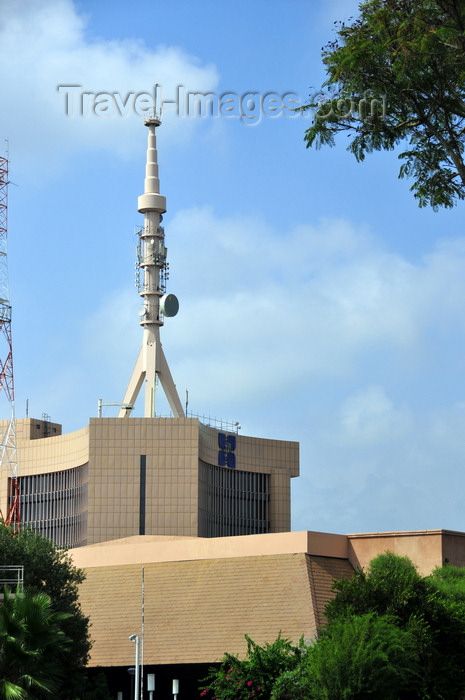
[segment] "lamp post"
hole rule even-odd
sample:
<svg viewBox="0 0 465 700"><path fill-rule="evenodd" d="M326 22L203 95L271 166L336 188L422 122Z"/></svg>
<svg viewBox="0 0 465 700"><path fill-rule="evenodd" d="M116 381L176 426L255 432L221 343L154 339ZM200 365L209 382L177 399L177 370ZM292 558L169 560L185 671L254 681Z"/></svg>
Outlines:
<svg viewBox="0 0 465 700"><path fill-rule="evenodd" d="M179 680L175 679L173 679L172 684L172 691L174 700L176 700L179 692Z"/></svg>
<svg viewBox="0 0 465 700"><path fill-rule="evenodd" d="M133 634L129 636L130 640L135 643L135 681L134 696L134 700L139 700L140 675L139 650L140 642L140 638L137 634Z"/></svg>

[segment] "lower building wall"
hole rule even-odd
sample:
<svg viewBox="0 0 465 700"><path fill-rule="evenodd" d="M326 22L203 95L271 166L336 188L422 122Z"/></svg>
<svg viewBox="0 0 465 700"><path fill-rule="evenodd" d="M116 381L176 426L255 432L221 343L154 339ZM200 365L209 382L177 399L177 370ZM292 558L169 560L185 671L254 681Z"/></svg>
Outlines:
<svg viewBox="0 0 465 700"><path fill-rule="evenodd" d="M144 612L144 663L155 665L201 663L216 663L227 651L244 656L247 648L246 634L259 644L274 641L279 634L296 642L303 636L308 643L314 639L324 618L324 607L330 596L333 579L352 575L352 568L347 560L311 556L304 552L166 562L147 562L143 564L124 564L124 551L128 548L121 542L122 558L121 565L86 568L87 579L80 587L80 601L84 613L90 617L94 642L91 652L90 666L126 666L131 664L134 650L128 639L132 634L141 635L141 619L142 601Z"/></svg>
<svg viewBox="0 0 465 700"><path fill-rule="evenodd" d="M465 567L465 533L448 531L443 535L442 556L442 563L449 563L455 566Z"/></svg>
<svg viewBox="0 0 465 700"><path fill-rule="evenodd" d="M348 555L353 568L366 568L374 557L386 551L410 558L416 565L420 575L425 576L432 572L435 568L447 563L457 566L465 566L465 534L444 530L427 530L415 532L395 532L354 534L348 535Z"/></svg>
<svg viewBox="0 0 465 700"><path fill-rule="evenodd" d="M215 663L228 651L242 656L247 650L246 634L259 644L273 641L279 634L296 642L302 637L310 643L325 622L325 606L333 594L332 581L351 576L365 556L373 557L387 551L409 556L423 576L429 574L438 564L439 551L455 550L450 563L456 565L465 558L465 534L440 530L436 531L365 534L344 536L313 532L285 533L207 539L142 536L81 548L71 552L75 564L85 570L87 577L80 587L80 600L84 613L90 617L94 641L90 666L131 666L134 650L128 640L131 634L141 635L141 611L143 605L145 665L156 666Z"/></svg>

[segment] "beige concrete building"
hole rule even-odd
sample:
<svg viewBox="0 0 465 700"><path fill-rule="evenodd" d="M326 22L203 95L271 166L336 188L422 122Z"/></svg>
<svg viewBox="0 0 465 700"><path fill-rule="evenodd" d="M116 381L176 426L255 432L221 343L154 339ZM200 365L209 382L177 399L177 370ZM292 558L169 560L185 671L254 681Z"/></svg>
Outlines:
<svg viewBox="0 0 465 700"><path fill-rule="evenodd" d="M59 424L29 418L17 421L17 440L21 521L62 546L74 547L136 535L153 535L207 537L283 532L290 530L290 479L299 473L299 443L250 437L204 425L196 418L129 418L91 418L89 425L81 430L63 435ZM0 507L7 513L10 484L9 474L5 471L0 474Z"/></svg>
<svg viewBox="0 0 465 700"><path fill-rule="evenodd" d="M199 682L226 651L243 656L246 650L246 634L259 644L273 641L279 634L296 642L302 637L309 642L324 622L324 611L334 580L351 575L355 568L365 567L374 556L387 550L411 557L423 575L445 562L465 567L465 534L440 530L431 531L343 535L312 532L290 532L290 479L299 473L298 443L254 438L208 426L194 418L93 418L84 429L62 436L60 424L31 419L17 421L17 436L22 523L69 547L75 564L85 570L87 578L79 590L83 612L90 617L93 642L90 669L104 668L114 696L120 700L133 698L134 645L128 639L132 635L143 641L143 679L155 672L159 697L170 697L171 679L180 680L180 698L196 698ZM1 474L1 506L7 505L9 484L8 475Z"/></svg>
<svg viewBox="0 0 465 700"><path fill-rule="evenodd" d="M324 608L330 597L333 580L351 576L355 568L366 566L373 557L387 550L410 557L424 576L447 560L453 565L465 566L465 534L440 530L433 531L344 535L311 532L294 532L208 539L171 537L138 536L76 549L71 554L76 565L85 569L87 577L80 590L80 599L84 612L91 617L93 642L90 666L106 668L115 694L122 691L124 700L131 697L130 680L126 670L134 665L134 647L128 639L131 634L143 635L145 673L156 673L160 697L169 697L171 677L180 679L180 697L195 698L199 680L206 675L208 667L220 660L226 651L240 656L246 652L245 633L259 644L273 641L279 634L296 642L303 636L307 642L313 640L324 621ZM142 606L145 611L142 632Z"/></svg>

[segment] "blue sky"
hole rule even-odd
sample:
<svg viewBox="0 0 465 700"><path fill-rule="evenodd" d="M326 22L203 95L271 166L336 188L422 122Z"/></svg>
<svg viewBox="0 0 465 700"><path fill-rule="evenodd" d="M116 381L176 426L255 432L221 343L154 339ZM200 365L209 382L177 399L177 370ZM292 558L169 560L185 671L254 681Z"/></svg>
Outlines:
<svg viewBox="0 0 465 700"><path fill-rule="evenodd" d="M351 532L446 528L465 531L462 501L465 406L464 357L465 260L464 205L437 213L417 207L406 181L399 180L396 153L372 154L360 165L346 151L347 139L342 137L334 149L306 150L303 140L309 117L263 116L252 125L239 116L181 116L167 106L157 133L161 187L168 206L164 221L170 264L169 291L179 296L181 312L161 329L164 349L182 401L188 389L190 411L241 423L243 434L301 442L301 476L293 487L293 529ZM136 204L143 185L147 132L134 109L126 116L66 115L65 95L56 86L78 85L91 94L152 93L154 83L161 84L165 101L173 98L178 85L194 93L278 95L293 93L303 101L322 83L321 47L333 37L335 21L355 14L358 3L351 0L158 1L126 3L55 0L3 0L0 6L0 137L10 139L9 253L17 416L48 414L68 432L83 427L97 412L97 400L121 401L140 346L139 299L134 285L135 229L142 222ZM160 390L158 412L165 412Z"/></svg>

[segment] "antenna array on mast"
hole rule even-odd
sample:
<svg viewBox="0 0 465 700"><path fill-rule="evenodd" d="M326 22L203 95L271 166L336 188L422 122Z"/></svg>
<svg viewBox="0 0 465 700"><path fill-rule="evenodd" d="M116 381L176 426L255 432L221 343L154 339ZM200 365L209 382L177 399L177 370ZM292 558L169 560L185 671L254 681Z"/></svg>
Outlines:
<svg viewBox="0 0 465 700"><path fill-rule="evenodd" d="M10 415L6 429L1 433L0 454L0 469L8 469L10 477L9 482L9 491L6 518L0 513L1 517L7 525L11 525L15 531L19 531L20 525L19 490L16 443L16 429L14 405L14 383L11 320L11 306L9 300L9 291L7 253L8 207L8 159L0 156L0 339L1 343L0 356L0 392L7 397L10 409Z"/></svg>

